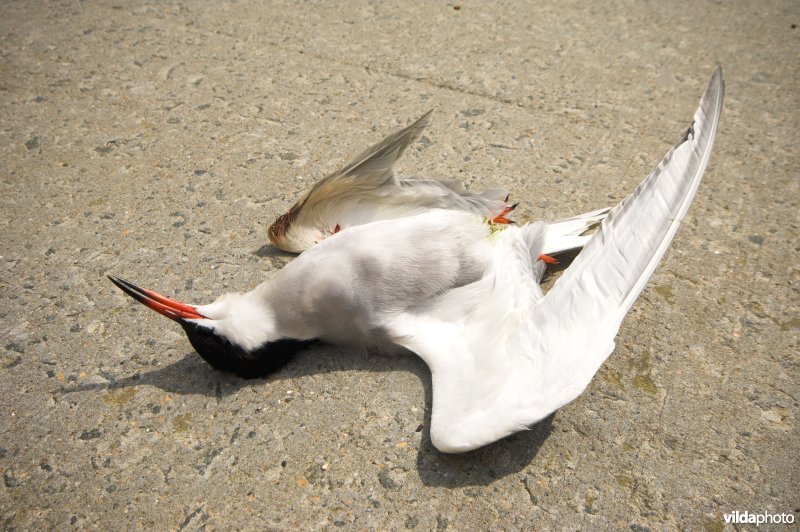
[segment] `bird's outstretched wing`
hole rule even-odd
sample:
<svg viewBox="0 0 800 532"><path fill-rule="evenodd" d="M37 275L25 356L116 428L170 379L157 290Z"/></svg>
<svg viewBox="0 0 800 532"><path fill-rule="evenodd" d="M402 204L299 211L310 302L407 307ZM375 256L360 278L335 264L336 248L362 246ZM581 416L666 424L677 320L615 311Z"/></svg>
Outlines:
<svg viewBox="0 0 800 532"><path fill-rule="evenodd" d="M316 183L298 203L307 205L317 201L327 201L340 194L357 194L362 188L373 189L388 183L397 184L393 171L394 166L411 143L417 140L430 122L434 110L432 109L409 126L386 137L379 142L362 152L341 169L328 175Z"/></svg>
<svg viewBox="0 0 800 532"><path fill-rule="evenodd" d="M614 340L623 319L663 256L690 204L708 162L722 108L724 89L721 68L715 70L685 137L630 196L614 207L579 255L545 297L538 285L538 272L531 264L531 257L540 251L545 237L540 224L510 229L491 236L498 239L489 272L478 282L452 290L431 303L400 316L391 328L397 343L417 353L431 367L433 382L432 442L444 452L462 452L488 444L539 421L580 395L614 347Z"/></svg>

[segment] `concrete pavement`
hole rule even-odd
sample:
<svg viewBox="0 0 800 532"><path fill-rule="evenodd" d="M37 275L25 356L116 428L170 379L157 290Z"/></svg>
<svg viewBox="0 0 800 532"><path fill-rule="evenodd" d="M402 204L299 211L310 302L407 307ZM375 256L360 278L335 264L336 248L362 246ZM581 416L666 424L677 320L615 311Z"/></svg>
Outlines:
<svg viewBox="0 0 800 532"><path fill-rule="evenodd" d="M800 13L797 2L733 2L396 3L194 2L5 2L0 20L0 202L2 206L0 408L0 521L5 529L78 528L239 529L352 528L381 529L580 528L733 530L723 519L731 511L790 513L799 508L798 367L798 53ZM728 93L715 151L697 197L667 256L623 325L613 353L584 395L533 429L467 455L443 456L429 442L430 377L422 361L316 346L267 381L244 381L212 370L193 352L181 330L121 294L104 276L111 272L183 300L206 303L222 292L250 289L291 259L266 245L266 227L311 183L387 133L436 106L435 122L400 164L400 172L461 180L470 188L507 187L520 202L518 220L553 219L614 203L629 193L682 135L716 63L724 67Z"/></svg>

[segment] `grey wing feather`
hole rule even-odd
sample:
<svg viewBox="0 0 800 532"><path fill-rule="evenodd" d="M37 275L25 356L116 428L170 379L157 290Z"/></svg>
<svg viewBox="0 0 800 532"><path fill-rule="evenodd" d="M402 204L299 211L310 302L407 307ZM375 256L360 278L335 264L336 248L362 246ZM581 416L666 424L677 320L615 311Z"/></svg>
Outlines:
<svg viewBox="0 0 800 532"><path fill-rule="evenodd" d="M389 182L394 183L393 167L411 143L418 139L425 128L429 125L434 109L431 109L411 125L386 137L378 143L365 150L353 159L343 168L329 175L317 182L307 194L305 200L311 199L313 195L320 194L327 199L331 198L332 191L340 189L350 193L362 186L368 188L376 188Z"/></svg>

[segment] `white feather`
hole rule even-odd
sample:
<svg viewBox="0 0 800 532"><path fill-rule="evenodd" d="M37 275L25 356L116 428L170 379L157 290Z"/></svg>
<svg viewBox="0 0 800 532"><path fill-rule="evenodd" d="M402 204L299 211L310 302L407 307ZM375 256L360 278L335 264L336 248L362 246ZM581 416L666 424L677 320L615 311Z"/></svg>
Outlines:
<svg viewBox="0 0 800 532"><path fill-rule="evenodd" d="M598 224L605 218L611 209L603 208L573 217L548 223L548 227L542 253L549 255L555 255L567 251L581 248L588 242L592 235L585 233Z"/></svg>

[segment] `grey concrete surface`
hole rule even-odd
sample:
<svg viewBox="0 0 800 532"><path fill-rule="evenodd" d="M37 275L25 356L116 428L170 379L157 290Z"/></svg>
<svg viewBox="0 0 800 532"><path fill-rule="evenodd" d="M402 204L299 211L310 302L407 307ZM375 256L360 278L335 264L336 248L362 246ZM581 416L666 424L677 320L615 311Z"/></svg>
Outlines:
<svg viewBox="0 0 800 532"><path fill-rule="evenodd" d="M454 530L579 528L732 530L723 515L734 510L792 512L800 508L798 414L798 74L800 6L797 2L632 2L617 0L603 3L355 2L341 3L239 2L6 1L0 19L1 332L0 387L0 521L4 529L124 528L191 529L337 528ZM699 193L667 256L622 327L615 350L584 395L535 428L464 456L440 455L429 442L430 379L423 362L318 346L267 380L245 381L212 370L194 353L179 328L122 295L104 276L110 272L189 302L206 303L222 292L250 289L291 259L266 245L266 227L311 183L375 140L436 106L435 123L401 163L401 172L462 180L471 188L506 186L521 203L518 220L552 219L607 205L624 197L681 137L715 64L724 66L728 96L714 155Z"/></svg>

